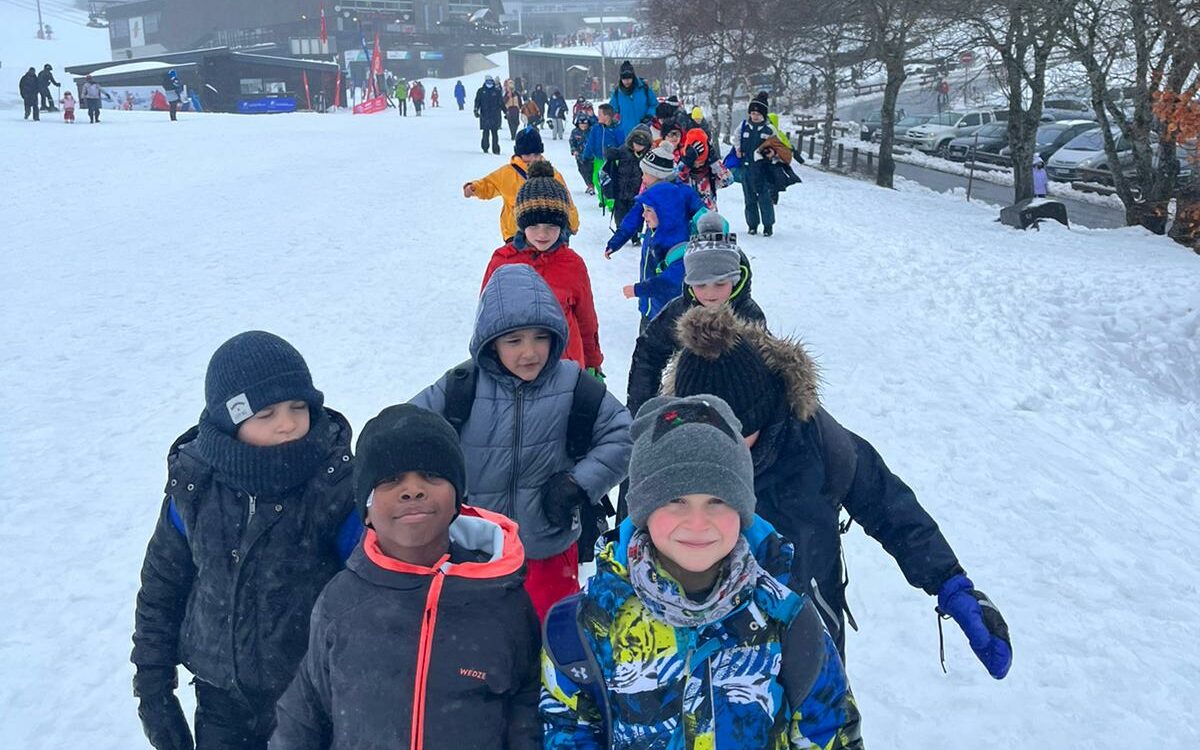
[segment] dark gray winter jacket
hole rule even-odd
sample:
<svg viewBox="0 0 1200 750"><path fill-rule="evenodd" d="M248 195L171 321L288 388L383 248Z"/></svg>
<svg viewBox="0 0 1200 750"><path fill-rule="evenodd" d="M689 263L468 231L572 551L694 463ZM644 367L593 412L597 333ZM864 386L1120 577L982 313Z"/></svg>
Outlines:
<svg viewBox="0 0 1200 750"><path fill-rule="evenodd" d="M197 427L184 434L173 444L168 459L168 483L160 517L146 552L136 606L132 661L139 669L184 666L199 679L218 688L243 690L256 705L272 705L290 682L307 645L307 628L311 609L324 585L338 572L362 530L351 487L351 429L343 416L329 409L311 430L326 430L327 452L307 483L278 496L252 495L223 481L197 451Z"/></svg>
<svg viewBox="0 0 1200 750"><path fill-rule="evenodd" d="M630 414L614 396L606 394L596 419L589 454L576 465L568 456L566 443L568 419L577 379L588 376L574 362L560 360L567 340L567 325L557 299L541 277L528 265L508 265L496 270L481 296L469 351L479 370L473 409L460 434L467 464L467 488L471 504L502 513L519 524L521 540L529 559L543 559L559 554L575 543L581 533L577 520L569 529L550 525L542 507L542 488L555 473L566 471L593 503L625 478L632 449ZM495 357L492 342L509 331L536 326L553 332L550 359L534 381L527 383L506 371ZM446 376L413 398L412 404L446 415Z"/></svg>
<svg viewBox="0 0 1200 750"><path fill-rule="evenodd" d="M268 747L277 750L540 750L542 730L537 711L539 692L539 642L537 618L524 587L524 557L513 522L467 505L451 525L449 559L429 569L384 556L371 529L341 572L325 588L312 613L308 652L276 710L277 725Z"/></svg>

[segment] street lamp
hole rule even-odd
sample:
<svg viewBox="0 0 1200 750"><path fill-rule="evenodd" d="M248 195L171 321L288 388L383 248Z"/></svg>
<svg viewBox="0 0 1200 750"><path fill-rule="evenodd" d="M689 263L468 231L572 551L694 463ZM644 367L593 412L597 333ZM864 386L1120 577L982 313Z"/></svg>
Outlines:
<svg viewBox="0 0 1200 750"><path fill-rule="evenodd" d="M37 0L36 5L37 6L38 22L37 39L45 39L44 27L40 4L40 0Z"/></svg>

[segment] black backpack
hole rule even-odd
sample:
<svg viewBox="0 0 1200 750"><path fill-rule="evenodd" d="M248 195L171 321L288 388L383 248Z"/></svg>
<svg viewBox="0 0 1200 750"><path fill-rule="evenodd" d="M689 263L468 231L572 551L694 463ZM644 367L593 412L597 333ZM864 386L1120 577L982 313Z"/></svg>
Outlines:
<svg viewBox="0 0 1200 750"><path fill-rule="evenodd" d="M581 371L574 390L572 404L568 419L566 446L568 456L575 462L582 460L589 453L595 423L607 390L604 384L589 374ZM444 416L454 429L460 434L472 411L479 371L473 360L468 360L446 371L446 399ZM594 558L594 549L597 539L609 529L609 518L616 514L607 493L596 503L585 503L580 512L581 534L578 542L579 562L591 562Z"/></svg>

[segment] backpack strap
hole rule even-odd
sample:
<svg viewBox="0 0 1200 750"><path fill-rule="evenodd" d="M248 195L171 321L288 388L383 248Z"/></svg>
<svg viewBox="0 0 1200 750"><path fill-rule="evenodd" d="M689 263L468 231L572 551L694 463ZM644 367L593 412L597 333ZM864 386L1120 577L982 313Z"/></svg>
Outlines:
<svg viewBox="0 0 1200 750"><path fill-rule="evenodd" d="M688 243L684 242L676 245L670 249L665 257L656 267L656 272L659 276L669 267L683 258L686 252Z"/></svg>
<svg viewBox="0 0 1200 750"><path fill-rule="evenodd" d="M469 419L473 406L478 375L477 367L471 358L447 371L445 378L446 386L446 401L443 415L460 436L465 422Z"/></svg>
<svg viewBox="0 0 1200 750"><path fill-rule="evenodd" d="M514 164L510 162L510 166L520 175L523 180L527 179L527 175L526 171Z"/></svg>
<svg viewBox="0 0 1200 750"><path fill-rule="evenodd" d="M600 407L607 393L606 385L586 372L581 370L575 386L571 408L569 413L566 439L568 456L575 462L582 460L590 451L593 432Z"/></svg>
<svg viewBox="0 0 1200 750"><path fill-rule="evenodd" d="M547 655L556 669L569 677L593 702L601 716L604 748L611 748L611 711L603 676L595 655L588 643L579 620L580 607L584 593L579 591L553 604L546 616L543 627L543 641Z"/></svg>

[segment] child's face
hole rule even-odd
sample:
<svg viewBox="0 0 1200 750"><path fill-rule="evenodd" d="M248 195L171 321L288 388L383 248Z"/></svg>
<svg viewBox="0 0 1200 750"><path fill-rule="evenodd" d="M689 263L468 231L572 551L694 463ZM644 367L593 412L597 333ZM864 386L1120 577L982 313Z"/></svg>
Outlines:
<svg viewBox="0 0 1200 750"><path fill-rule="evenodd" d="M692 286L693 293L697 301L704 307L712 307L720 305L726 302L732 293L733 281L722 281L702 284Z"/></svg>
<svg viewBox="0 0 1200 750"><path fill-rule="evenodd" d="M494 347L498 358L503 366L515 376L526 382L530 382L537 378L549 358L552 334L544 328L524 328L504 334L495 340Z"/></svg>
<svg viewBox="0 0 1200 750"><path fill-rule="evenodd" d="M660 179L651 175L643 173L642 184L642 188L648 188L661 181Z"/></svg>
<svg viewBox="0 0 1200 750"><path fill-rule="evenodd" d="M668 562L687 574L702 574L712 572L734 548L741 531L739 513L718 498L703 494L690 494L673 500L653 512L647 522L647 531L664 564ZM672 565L665 565L673 575Z"/></svg>
<svg viewBox="0 0 1200 750"><path fill-rule="evenodd" d="M535 224L525 228L525 235L527 242L539 251L545 251L554 245L558 240L561 234L561 227L555 224Z"/></svg>
<svg viewBox="0 0 1200 750"><path fill-rule="evenodd" d="M763 122L764 118L762 114L756 111L749 112L749 118L751 122L757 124Z"/></svg>
<svg viewBox="0 0 1200 750"><path fill-rule="evenodd" d="M643 206L643 216L644 224L651 229L658 229L659 222L656 211L651 206Z"/></svg>
<svg viewBox="0 0 1200 750"><path fill-rule="evenodd" d="M636 154L640 154L644 152L646 147L642 143L638 142L634 142L630 144L632 152Z"/></svg>
<svg viewBox="0 0 1200 750"><path fill-rule="evenodd" d="M599 123L606 126L611 124L612 118L608 113L602 111L598 113L597 118Z"/></svg>
<svg viewBox="0 0 1200 750"><path fill-rule="evenodd" d="M242 442L256 447L270 447L301 439L307 434L310 428L310 414L307 402L297 400L280 402L268 406L260 410L238 426L237 439Z"/></svg>
<svg viewBox="0 0 1200 750"><path fill-rule="evenodd" d="M665 140L669 142L674 146L677 147L681 140L681 134L678 130L674 130L669 132L665 136Z"/></svg>
<svg viewBox="0 0 1200 750"><path fill-rule="evenodd" d="M456 511L454 486L447 480L434 474L416 471L410 471L376 486L367 513L367 522L376 532L381 548L389 557L416 564L428 564L431 554L435 560L448 549L448 529Z"/></svg>

